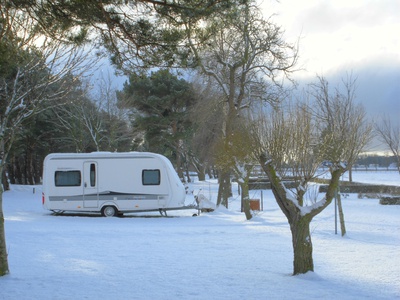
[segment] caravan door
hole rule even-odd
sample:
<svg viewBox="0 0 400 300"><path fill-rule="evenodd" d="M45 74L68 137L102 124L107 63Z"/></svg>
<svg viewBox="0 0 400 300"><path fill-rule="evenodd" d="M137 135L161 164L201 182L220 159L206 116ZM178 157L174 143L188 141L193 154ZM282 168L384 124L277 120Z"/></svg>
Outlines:
<svg viewBox="0 0 400 300"><path fill-rule="evenodd" d="M84 162L83 169L83 206L86 208L94 208L98 207L98 167L97 162L91 161L89 162Z"/></svg>

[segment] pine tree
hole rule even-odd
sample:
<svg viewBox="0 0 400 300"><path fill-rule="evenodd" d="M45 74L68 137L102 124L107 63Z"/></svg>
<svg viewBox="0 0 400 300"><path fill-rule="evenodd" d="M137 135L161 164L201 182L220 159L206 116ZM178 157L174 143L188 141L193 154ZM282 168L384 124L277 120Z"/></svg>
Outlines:
<svg viewBox="0 0 400 300"><path fill-rule="evenodd" d="M184 142L186 135L191 129L191 123L188 117L188 113L195 101L190 84L184 80L179 78L172 74L167 70L160 70L156 72L152 72L150 76L134 74L130 75L129 82L125 84L123 90L119 95L119 102L127 108L131 109L132 122L134 130L142 132L143 136L141 143L145 150L162 153L181 166L181 161L184 149Z"/></svg>

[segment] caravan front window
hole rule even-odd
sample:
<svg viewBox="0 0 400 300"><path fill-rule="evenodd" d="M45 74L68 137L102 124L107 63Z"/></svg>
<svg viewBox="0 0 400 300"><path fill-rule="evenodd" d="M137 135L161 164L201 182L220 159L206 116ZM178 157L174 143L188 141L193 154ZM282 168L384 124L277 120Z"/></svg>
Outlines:
<svg viewBox="0 0 400 300"><path fill-rule="evenodd" d="M160 170L156 169L154 170L143 170L142 173L142 184L145 185L160 185Z"/></svg>
<svg viewBox="0 0 400 300"><path fill-rule="evenodd" d="M55 174L55 186L60 187L76 186L80 186L81 184L81 172L77 170L75 171L56 171Z"/></svg>

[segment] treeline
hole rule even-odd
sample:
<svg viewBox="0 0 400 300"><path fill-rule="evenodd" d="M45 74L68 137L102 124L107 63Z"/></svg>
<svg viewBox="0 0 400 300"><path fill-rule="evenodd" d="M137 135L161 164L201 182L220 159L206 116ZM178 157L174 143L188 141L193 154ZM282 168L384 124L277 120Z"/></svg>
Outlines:
<svg viewBox="0 0 400 300"><path fill-rule="evenodd" d="M397 158L394 156L369 155L360 155L360 156L356 162L354 167L361 168L361 167L376 166L387 168L391 165L395 164L396 166L397 162Z"/></svg>
<svg viewBox="0 0 400 300"><path fill-rule="evenodd" d="M121 90L115 90L111 81L103 79L100 85L92 88L98 91L95 96L81 81L71 83L69 96L62 99L59 104L43 110L24 121L14 138L13 148L8 157L3 184L37 184L41 182L43 160L47 154L55 152L74 152L78 153L98 151L148 151L160 153L168 157L176 165L182 179L191 179L188 175L189 169L196 169L204 177L206 161L212 162L212 150L205 146L217 135L215 124L202 122L213 113L200 117L198 106L202 96L208 92L183 79L181 79L164 68L147 75L143 74L132 74Z"/></svg>
<svg viewBox="0 0 400 300"><path fill-rule="evenodd" d="M190 181L189 170L196 170L200 178L204 179L206 172L212 177L218 172L213 168L218 151L218 141L220 135L222 106L218 106L218 93L205 84L199 84L200 79L196 76L196 83L185 80L163 68L149 74L132 74L121 90L114 90L112 81L103 78L99 85L90 88L79 80L71 81L70 92L58 105L45 109L24 121L17 132L14 143L6 164L6 171L3 177L3 184L41 184L43 160L47 154L57 152L72 152L80 153L98 151L149 151L163 154L172 161L182 179ZM386 167L397 161L395 156L362 155L356 161L354 167L376 165Z"/></svg>

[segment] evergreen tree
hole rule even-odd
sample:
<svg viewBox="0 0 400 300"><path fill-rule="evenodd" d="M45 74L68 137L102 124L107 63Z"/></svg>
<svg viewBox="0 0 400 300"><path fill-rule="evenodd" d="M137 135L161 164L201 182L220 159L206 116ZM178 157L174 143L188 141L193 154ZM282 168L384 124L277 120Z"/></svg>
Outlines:
<svg viewBox="0 0 400 300"><path fill-rule="evenodd" d="M143 138L141 142L142 149L155 152L162 153L174 161L180 166L182 165L181 160L184 149L184 143L187 134L191 129L191 123L188 117L188 114L195 101L194 95L190 85L187 81L180 79L166 70L160 70L156 72L152 72L150 76L132 74L129 79L129 83L125 83L123 90L119 95L119 102L127 108L131 109L132 124L134 129L143 133Z"/></svg>
<svg viewBox="0 0 400 300"><path fill-rule="evenodd" d="M190 18L195 26L199 26L201 22L217 11L222 11L241 2L246 2L246 0L190 0L170 1L148 0L107 0L103 1L93 0L43 0L26 1L22 0L7 1L7 5L11 5L35 17L38 21L46 35L56 38L62 37L64 41L80 44L88 42L91 37L96 43L109 51L113 62L120 68L128 71L138 67L159 66L169 66L188 62L189 49L185 43L185 33L182 29L183 20Z"/></svg>

